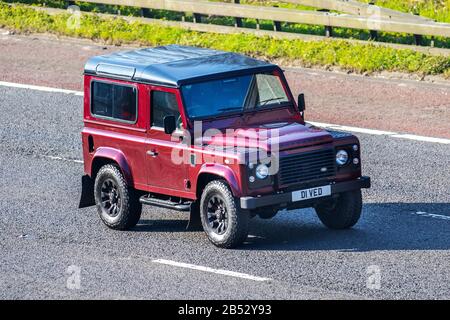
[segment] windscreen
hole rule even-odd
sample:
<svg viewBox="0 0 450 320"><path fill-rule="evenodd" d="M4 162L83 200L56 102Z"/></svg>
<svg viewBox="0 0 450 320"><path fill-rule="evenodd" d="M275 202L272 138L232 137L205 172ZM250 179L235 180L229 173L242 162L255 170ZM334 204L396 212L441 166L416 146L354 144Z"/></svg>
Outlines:
<svg viewBox="0 0 450 320"><path fill-rule="evenodd" d="M247 111L253 111L261 108L270 107L274 107L288 104L290 101L278 76L270 74L265 74L261 73L204 82L186 85L182 87L183 98L189 118L205 118L212 117L228 113L241 113Z"/></svg>

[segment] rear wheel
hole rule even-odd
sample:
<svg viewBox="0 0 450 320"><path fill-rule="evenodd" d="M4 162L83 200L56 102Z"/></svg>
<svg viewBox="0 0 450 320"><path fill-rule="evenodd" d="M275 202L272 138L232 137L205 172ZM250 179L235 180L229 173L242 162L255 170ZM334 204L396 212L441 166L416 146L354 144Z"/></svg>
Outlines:
<svg viewBox="0 0 450 320"><path fill-rule="evenodd" d="M316 206L315 209L318 216L322 223L329 228L334 229L346 229L355 225L358 221L361 215L362 207L362 199L361 190L357 190L355 191L343 192L335 199L325 201Z"/></svg>
<svg viewBox="0 0 450 320"><path fill-rule="evenodd" d="M248 212L239 210L231 191L226 182L218 179L207 184L203 191L200 203L200 215L203 228L211 242L218 247L227 248L232 248L241 244L247 237L250 217Z"/></svg>
<svg viewBox="0 0 450 320"><path fill-rule="evenodd" d="M139 221L141 214L142 206L137 198L135 190L129 186L120 170L114 165L109 164L102 167L97 174L94 187L95 201L98 213L102 221L109 227L113 229L124 230L134 227Z"/></svg>

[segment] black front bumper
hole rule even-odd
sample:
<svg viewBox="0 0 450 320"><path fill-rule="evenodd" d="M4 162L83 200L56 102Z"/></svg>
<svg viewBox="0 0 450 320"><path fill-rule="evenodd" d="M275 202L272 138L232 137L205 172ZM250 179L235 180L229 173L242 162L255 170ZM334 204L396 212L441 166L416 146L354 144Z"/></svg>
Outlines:
<svg viewBox="0 0 450 320"><path fill-rule="evenodd" d="M283 206L288 206L292 201L292 192L286 192L282 193L258 197L240 197L240 205L242 209L250 210L268 206L278 205ZM331 188L331 195L343 192L365 188L370 188L371 184L370 177L362 177L356 180L334 183L330 184ZM315 201L320 200L320 198L316 198Z"/></svg>

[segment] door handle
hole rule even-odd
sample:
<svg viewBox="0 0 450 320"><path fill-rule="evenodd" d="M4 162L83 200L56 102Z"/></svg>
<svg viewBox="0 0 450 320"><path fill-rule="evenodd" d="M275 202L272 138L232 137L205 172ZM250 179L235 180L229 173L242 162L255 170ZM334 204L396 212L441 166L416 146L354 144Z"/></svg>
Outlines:
<svg viewBox="0 0 450 320"><path fill-rule="evenodd" d="M148 152L147 150L147 155L154 157L158 156L158 152L154 150L149 150Z"/></svg>

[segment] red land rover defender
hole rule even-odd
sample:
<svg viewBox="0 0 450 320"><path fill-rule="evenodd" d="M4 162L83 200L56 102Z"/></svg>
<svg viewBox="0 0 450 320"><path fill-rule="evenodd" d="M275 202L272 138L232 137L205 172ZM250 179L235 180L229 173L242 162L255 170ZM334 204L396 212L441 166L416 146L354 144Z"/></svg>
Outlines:
<svg viewBox="0 0 450 320"><path fill-rule="evenodd" d="M335 229L351 228L360 218L362 207L361 188L370 188L370 178L361 176L360 144L355 136L343 132L327 131L304 123L305 96L299 95L297 103L294 99L281 69L275 65L233 53L190 47L172 45L110 54L91 58L85 66L84 81L84 127L82 135L85 174L80 207L95 205L102 221L110 228L122 230L131 228L139 222L143 204L190 212L189 227L199 227L200 223L212 243L219 247L232 248L246 240L251 219L256 216L265 219L274 217L279 210L313 207L325 226Z"/></svg>

